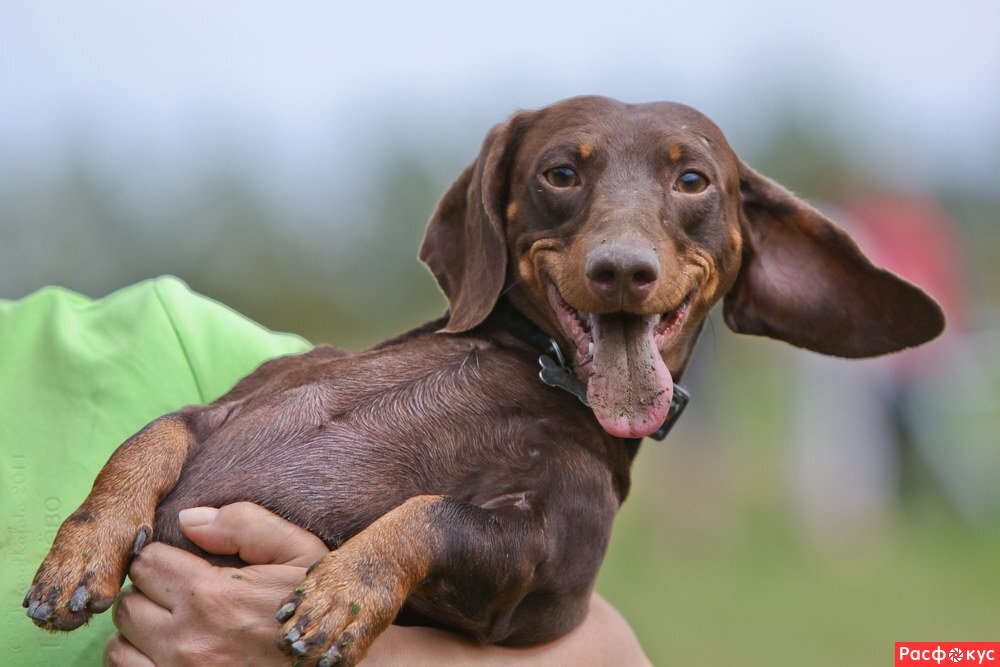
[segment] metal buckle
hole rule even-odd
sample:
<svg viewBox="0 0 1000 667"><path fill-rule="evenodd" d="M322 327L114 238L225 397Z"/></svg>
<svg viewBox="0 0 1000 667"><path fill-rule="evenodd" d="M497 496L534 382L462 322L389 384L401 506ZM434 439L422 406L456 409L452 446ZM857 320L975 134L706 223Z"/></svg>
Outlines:
<svg viewBox="0 0 1000 667"><path fill-rule="evenodd" d="M554 339L550 338L549 343L555 359L547 354L540 355L538 359L540 367L539 378L546 385L564 390L574 395L585 405L590 407L587 397L586 385L579 381L566 363L565 358L558 344ZM674 384L671 405L664 423L653 433L647 436L660 442L666 437L690 401L690 396L682 386Z"/></svg>

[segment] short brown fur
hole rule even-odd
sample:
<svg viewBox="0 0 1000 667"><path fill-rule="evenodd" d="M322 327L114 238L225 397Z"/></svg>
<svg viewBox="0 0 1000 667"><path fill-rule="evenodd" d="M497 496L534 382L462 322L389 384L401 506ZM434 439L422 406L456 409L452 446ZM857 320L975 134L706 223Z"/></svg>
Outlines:
<svg viewBox="0 0 1000 667"><path fill-rule="evenodd" d="M848 236L820 213L752 170L736 156L717 127L695 110L674 103L630 105L590 96L515 115L490 131L480 154L443 197L429 224L421 252L449 301L448 315L357 355L323 345L305 354L267 362L212 405L189 407L155 422L118 448L79 510L62 526L25 599L30 617L45 629L70 630L109 605L126 573L128 560L148 536L201 553L177 528L177 511L187 507L253 501L318 534L334 551L317 565L282 610L281 645L314 661L353 665L392 619L452 628L485 642L521 645L553 640L580 623L610 536L612 521L629 488L630 467L640 441L612 436L574 395L538 382L539 332L555 338L569 354L581 382L588 382L585 354L553 309L553 300L571 310L611 318L677 316L677 330L658 351L674 378L681 377L710 308L724 299L726 323L736 331L766 335L827 354L871 357L933 339L944 325L939 307L918 289L868 262Z"/></svg>

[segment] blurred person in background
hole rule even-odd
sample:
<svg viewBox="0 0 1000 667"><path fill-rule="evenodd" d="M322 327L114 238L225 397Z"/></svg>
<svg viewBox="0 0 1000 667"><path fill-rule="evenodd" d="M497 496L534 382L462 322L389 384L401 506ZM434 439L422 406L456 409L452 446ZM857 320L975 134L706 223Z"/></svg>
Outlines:
<svg viewBox="0 0 1000 667"><path fill-rule="evenodd" d="M943 336L929 345L858 365L812 355L798 356L792 464L794 505L807 532L823 545L847 544L877 536L889 523L898 505L914 508L934 497L949 499L942 472L926 452L914 393L933 389L936 380L952 371L959 340L968 323L962 241L957 225L934 199L928 195L881 192L845 201L833 210L833 217L848 229L874 263L918 284L940 302L949 323Z"/></svg>

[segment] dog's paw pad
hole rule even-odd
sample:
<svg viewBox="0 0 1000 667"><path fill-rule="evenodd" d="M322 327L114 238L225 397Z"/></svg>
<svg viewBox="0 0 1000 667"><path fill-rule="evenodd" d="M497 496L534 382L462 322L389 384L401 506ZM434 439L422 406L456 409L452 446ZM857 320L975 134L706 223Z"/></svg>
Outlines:
<svg viewBox="0 0 1000 667"><path fill-rule="evenodd" d="M277 616L284 625L278 640L279 646L295 658L304 660L304 664L337 665L341 667L353 665L367 653L368 645L391 621L398 609L395 598L380 591L361 591L356 586L351 598L343 597L341 586L333 586L328 574L325 582L329 587L308 578L301 590L297 589L293 598L279 609ZM365 602L358 602L364 597L361 593L370 593Z"/></svg>
<svg viewBox="0 0 1000 667"><path fill-rule="evenodd" d="M95 585L93 572L87 572L77 580L77 585L68 588L52 582L58 578L58 572L44 570L39 573L39 580L29 590L23 601L27 616L40 627L47 630L72 630L86 623L91 615L105 611L112 605L118 588L111 583L103 587ZM72 590L72 594L67 597L64 591Z"/></svg>
<svg viewBox="0 0 1000 667"><path fill-rule="evenodd" d="M75 629L86 623L93 614L101 613L110 608L119 590L131 557L129 550L133 546L132 535L136 534L133 529L119 537L118 547L109 549L96 542L93 532L70 535L71 539L65 539L65 530L61 533L53 547L39 568L22 603L33 622L43 629L67 631ZM144 526L138 530L144 542L153 532Z"/></svg>

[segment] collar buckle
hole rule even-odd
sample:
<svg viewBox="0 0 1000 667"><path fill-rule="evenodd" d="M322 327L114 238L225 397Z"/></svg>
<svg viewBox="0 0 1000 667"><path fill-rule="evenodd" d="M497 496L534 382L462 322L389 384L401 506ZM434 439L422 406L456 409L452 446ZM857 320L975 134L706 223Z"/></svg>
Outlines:
<svg viewBox="0 0 1000 667"><path fill-rule="evenodd" d="M539 373L539 378L544 384L561 389L576 396L582 404L591 407L587 398L586 385L579 381L566 361L558 344L553 338L548 338L548 344L554 356L542 353L538 359L540 368ZM665 421L656 431L647 437L660 441L666 437L690 401L690 395L682 386L674 384L671 404Z"/></svg>

